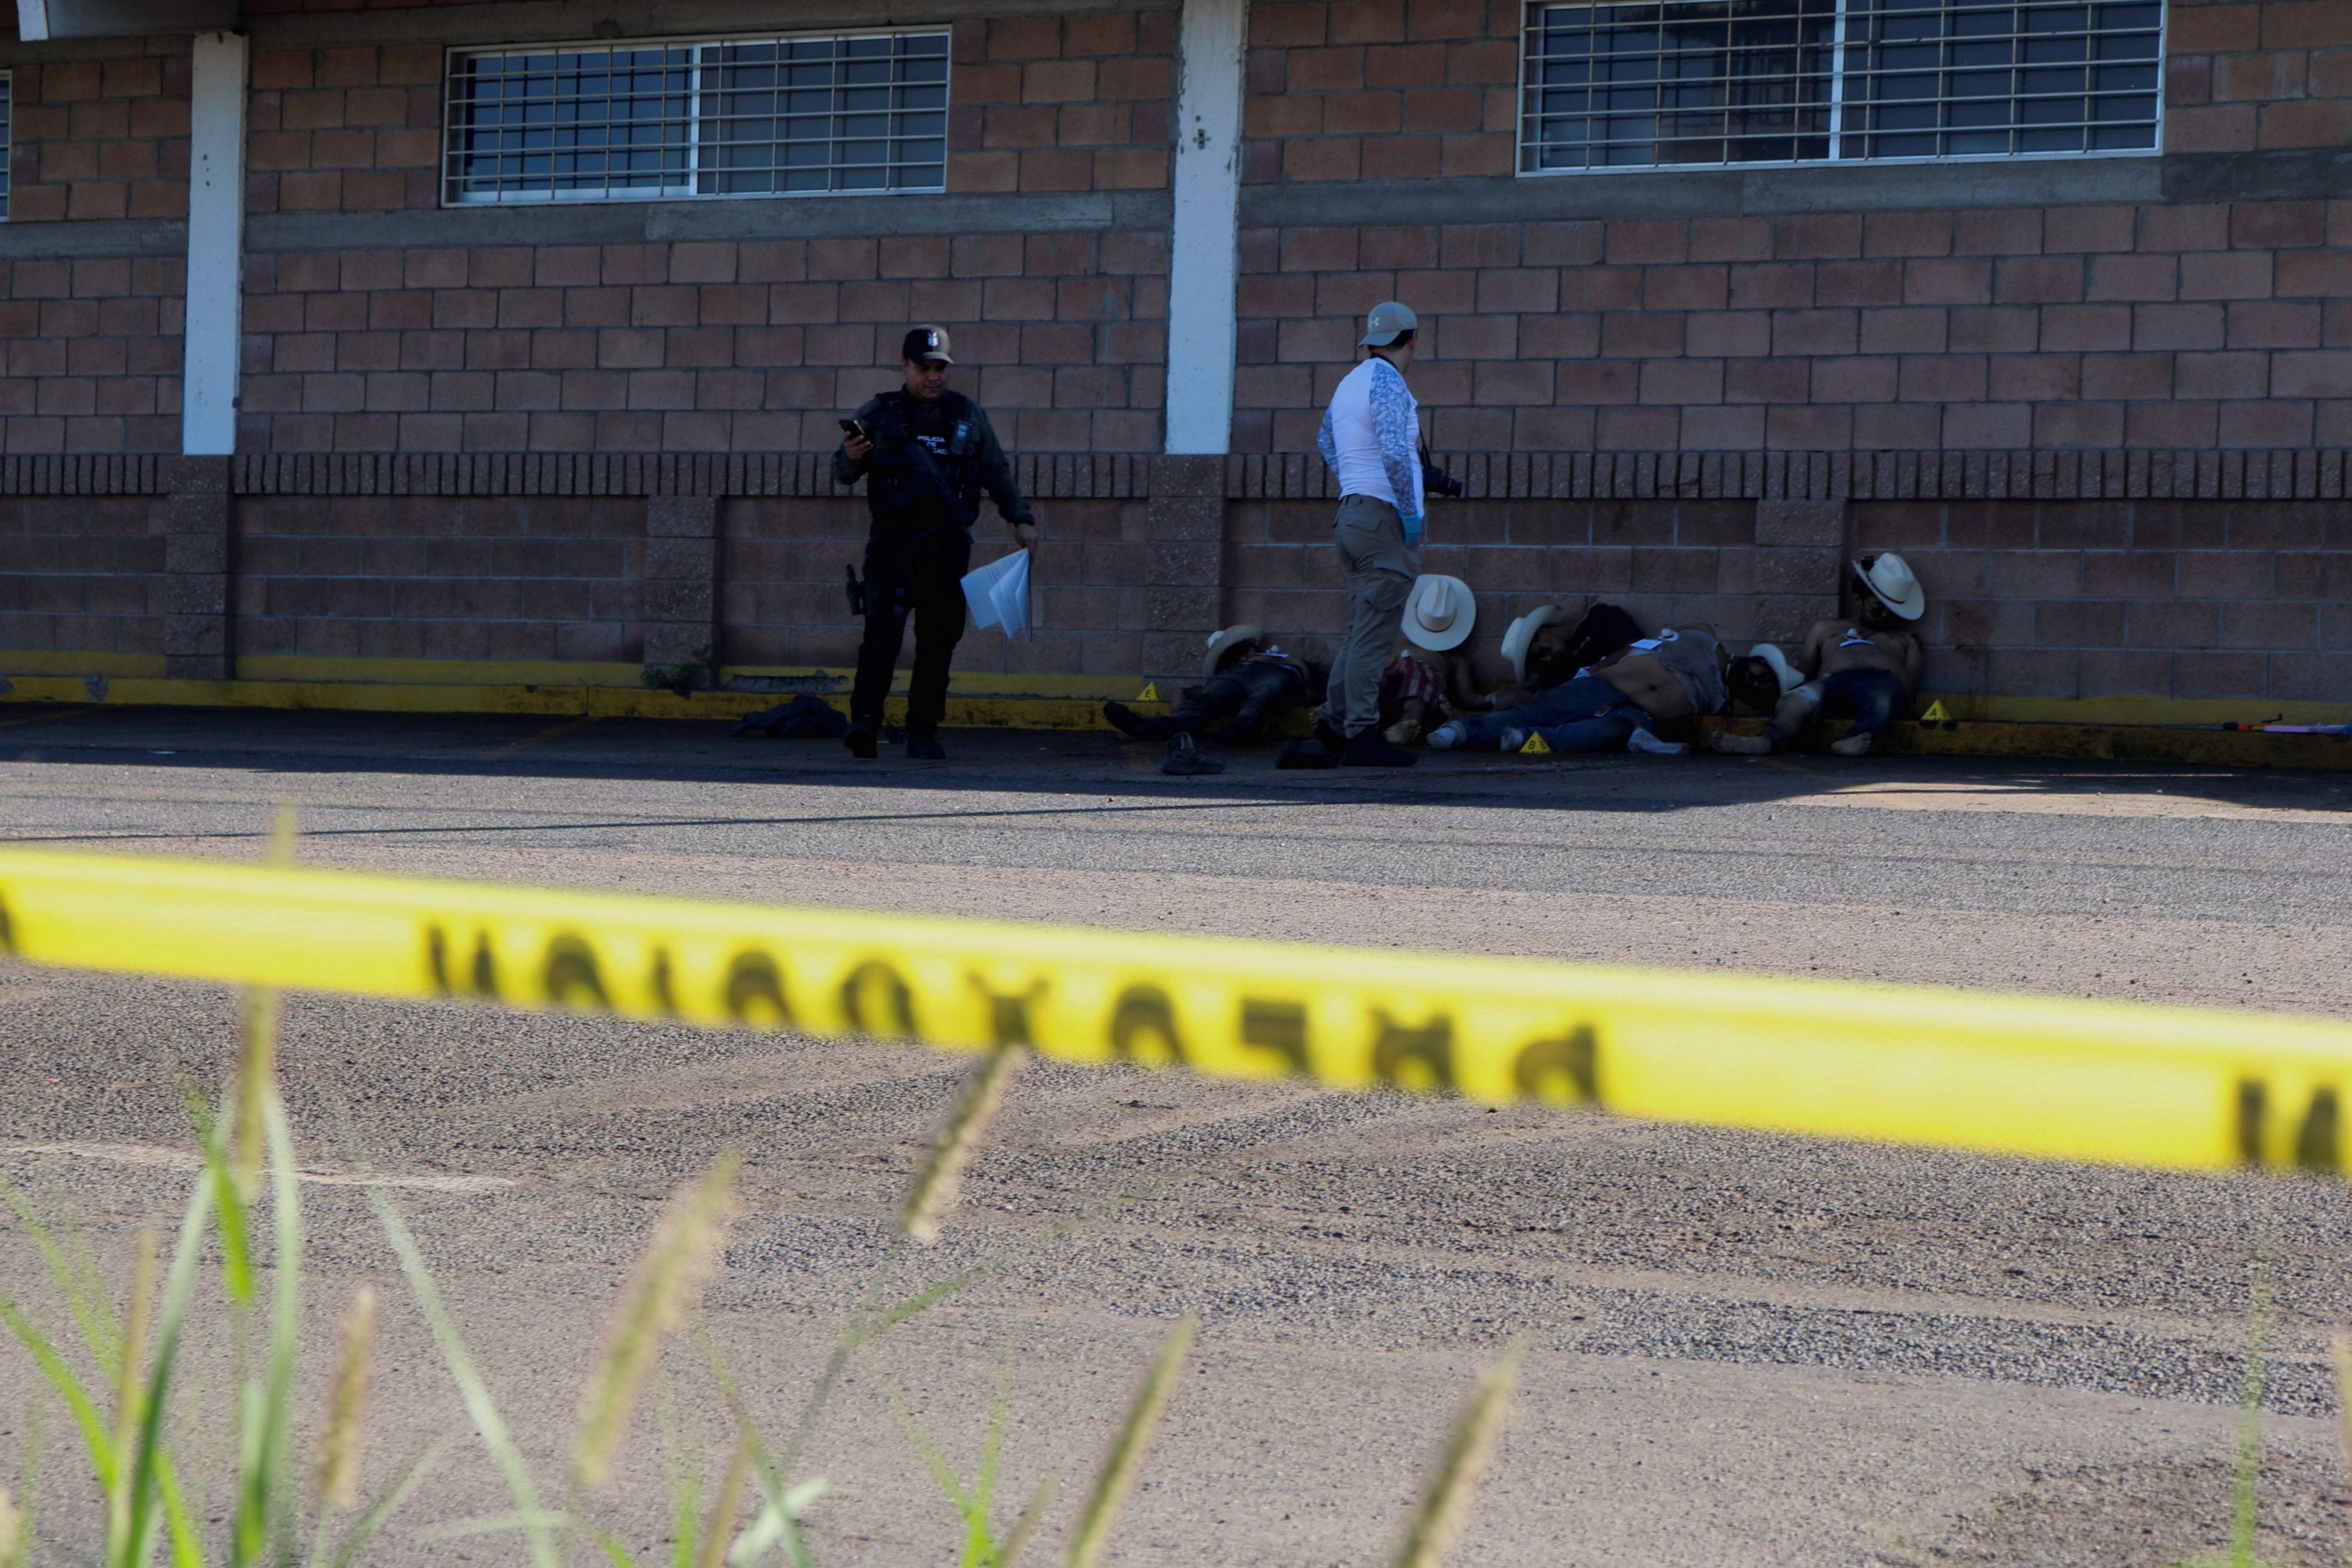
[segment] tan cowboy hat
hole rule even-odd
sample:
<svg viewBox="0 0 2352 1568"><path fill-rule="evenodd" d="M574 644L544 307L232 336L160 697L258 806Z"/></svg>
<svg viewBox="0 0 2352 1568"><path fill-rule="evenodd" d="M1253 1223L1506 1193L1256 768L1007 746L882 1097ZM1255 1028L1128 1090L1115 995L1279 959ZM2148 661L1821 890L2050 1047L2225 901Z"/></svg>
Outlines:
<svg viewBox="0 0 2352 1568"><path fill-rule="evenodd" d="M1467 583L1457 578L1441 574L1426 574L1416 580L1403 612L1402 631L1407 642L1428 652L1444 652L1457 647L1469 637L1475 622L1476 603Z"/></svg>
<svg viewBox="0 0 2352 1568"><path fill-rule="evenodd" d="M1854 569L1861 580L1882 603L1904 620L1917 620L1924 614L1925 593L1912 570L1900 556L1888 551L1854 562Z"/></svg>
<svg viewBox="0 0 2352 1568"><path fill-rule="evenodd" d="M1202 668L1203 679L1213 679L1217 674L1219 662L1225 653L1239 643L1256 640L1261 635L1261 628L1249 624L1235 624L1211 634L1207 641Z"/></svg>
<svg viewBox="0 0 2352 1568"><path fill-rule="evenodd" d="M1779 646L1769 643L1759 643L1751 648L1749 656L1762 659L1772 670L1779 684L1780 694L1784 695L1803 683L1804 676L1790 664Z"/></svg>
<svg viewBox="0 0 2352 1568"><path fill-rule="evenodd" d="M1559 618L1563 611L1557 605L1544 605L1515 620L1507 627L1502 641L1501 652L1512 665L1515 684L1525 686L1527 655L1535 633L1544 626Z"/></svg>

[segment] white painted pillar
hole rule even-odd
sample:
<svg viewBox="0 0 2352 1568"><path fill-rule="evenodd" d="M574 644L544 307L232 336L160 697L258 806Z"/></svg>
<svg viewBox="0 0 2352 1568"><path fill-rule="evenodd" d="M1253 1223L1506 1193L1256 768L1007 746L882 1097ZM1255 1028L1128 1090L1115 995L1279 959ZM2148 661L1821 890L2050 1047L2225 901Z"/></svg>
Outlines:
<svg viewBox="0 0 2352 1568"><path fill-rule="evenodd" d="M1238 266L1238 218L1248 0L1183 0L1181 16L1165 413L1166 452L1171 455L1222 455L1229 451L1234 402Z"/></svg>
<svg viewBox="0 0 2352 1568"><path fill-rule="evenodd" d="M242 33L200 33L194 37L184 381L183 454L230 455L235 450L240 360L248 42Z"/></svg>

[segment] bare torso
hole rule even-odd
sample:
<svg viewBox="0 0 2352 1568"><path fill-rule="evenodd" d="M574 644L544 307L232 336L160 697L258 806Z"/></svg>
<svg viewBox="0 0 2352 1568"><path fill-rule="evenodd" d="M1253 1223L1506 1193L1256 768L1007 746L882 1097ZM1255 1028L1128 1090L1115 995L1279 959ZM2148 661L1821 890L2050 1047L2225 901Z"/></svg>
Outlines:
<svg viewBox="0 0 2352 1568"><path fill-rule="evenodd" d="M1815 675L1829 675L1850 670L1878 669L1898 675L1909 685L1916 686L1923 651L1917 636L1907 630L1871 629L1853 620L1819 620L1809 629L1801 666Z"/></svg>
<svg viewBox="0 0 2352 1568"><path fill-rule="evenodd" d="M1629 653L1595 668L1594 674L1658 719L1666 720L1690 716L1695 710L1680 681L1654 653Z"/></svg>

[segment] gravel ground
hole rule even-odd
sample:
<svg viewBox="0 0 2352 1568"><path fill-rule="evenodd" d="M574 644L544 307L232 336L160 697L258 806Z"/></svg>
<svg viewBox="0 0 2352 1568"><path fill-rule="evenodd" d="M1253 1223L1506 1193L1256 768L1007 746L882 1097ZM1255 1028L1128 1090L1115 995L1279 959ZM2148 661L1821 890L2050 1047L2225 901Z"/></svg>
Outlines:
<svg viewBox="0 0 2352 1568"><path fill-rule="evenodd" d="M906 1286L999 1257L989 1280L891 1333L845 1385L810 1454L835 1488L814 1516L824 1562L948 1562L957 1521L908 1452L886 1383L968 1468L998 1379L1008 1388L1007 1494L1062 1475L1058 1528L1165 1322L1199 1311L1202 1350L1118 1536L1121 1563L1353 1563L1377 1561L1469 1379L1515 1334L1528 1344L1524 1391L1460 1563L2169 1564L2224 1541L2253 1254L2273 1253L2277 1300L2260 1497L2265 1553L2282 1562L2338 1562L2352 1524L2324 1341L2352 1312L2352 1198L2334 1184L2173 1176L1039 1063L1016 1088L944 1244L898 1265ZM312 863L751 899L2343 1013L2352 784L2336 777L1951 759L1432 759L1397 775L1276 775L1247 752L1221 778L1163 779L1146 749L1079 736L963 736L950 765L854 764L829 744L731 742L717 726L100 711L0 717L0 821L16 841L250 858L278 799L299 801ZM605 1308L667 1191L730 1145L746 1154L746 1201L707 1319L764 1423L782 1426L888 1249L891 1215L959 1071L953 1060L881 1046L299 997L289 1001L284 1070L304 1163L319 1362L332 1312L358 1280L376 1281L390 1310L371 1473L464 1420L349 1169L353 1138L383 1170L551 1488ZM216 1080L233 1038L235 1000L212 989L0 967L5 1168L75 1214L120 1279L139 1224L184 1201L184 1079ZM515 1561L499 1537L427 1542L416 1528L504 1506L476 1453L461 1448L384 1543L383 1561ZM660 1539L661 1423L644 1420L604 1513L641 1549ZM723 1456L717 1404L693 1354L674 1364L675 1449ZM46 1530L65 1542L89 1529L52 1409ZM32 1373L17 1353L0 1356L0 1445L20 1440ZM201 1396L217 1401L233 1348L208 1317L193 1359ZM0 1235L10 1293L42 1294L29 1242Z"/></svg>

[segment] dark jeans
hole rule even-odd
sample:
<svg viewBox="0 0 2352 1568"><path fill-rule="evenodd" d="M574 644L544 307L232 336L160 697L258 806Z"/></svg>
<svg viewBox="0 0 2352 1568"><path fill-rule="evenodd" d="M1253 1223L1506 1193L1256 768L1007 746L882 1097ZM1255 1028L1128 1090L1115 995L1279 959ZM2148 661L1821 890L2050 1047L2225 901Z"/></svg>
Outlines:
<svg viewBox="0 0 2352 1568"><path fill-rule="evenodd" d="M909 735L927 736L936 731L943 716L952 653L965 629L968 607L961 581L970 570L971 540L962 529L950 526L912 541L870 537L866 550L866 612L851 703L852 725L877 732L909 616L915 620L915 653L905 724Z"/></svg>
<svg viewBox="0 0 2352 1568"><path fill-rule="evenodd" d="M1257 729L1274 709L1303 698L1306 687L1295 672L1276 664L1254 670L1245 664L1212 678L1189 699L1162 717L1131 715L1118 723L1125 732L1139 737L1159 739L1180 733L1198 733L1219 726L1215 738L1228 742L1242 740Z"/></svg>
<svg viewBox="0 0 2352 1568"><path fill-rule="evenodd" d="M1783 749L1799 735L1823 717L1850 714L1854 721L1849 735L1881 736L1908 702L1908 688L1903 678L1886 670L1865 668L1840 672L1811 683L1820 689L1822 700L1799 732L1785 731L1776 718L1764 733L1776 751Z"/></svg>

